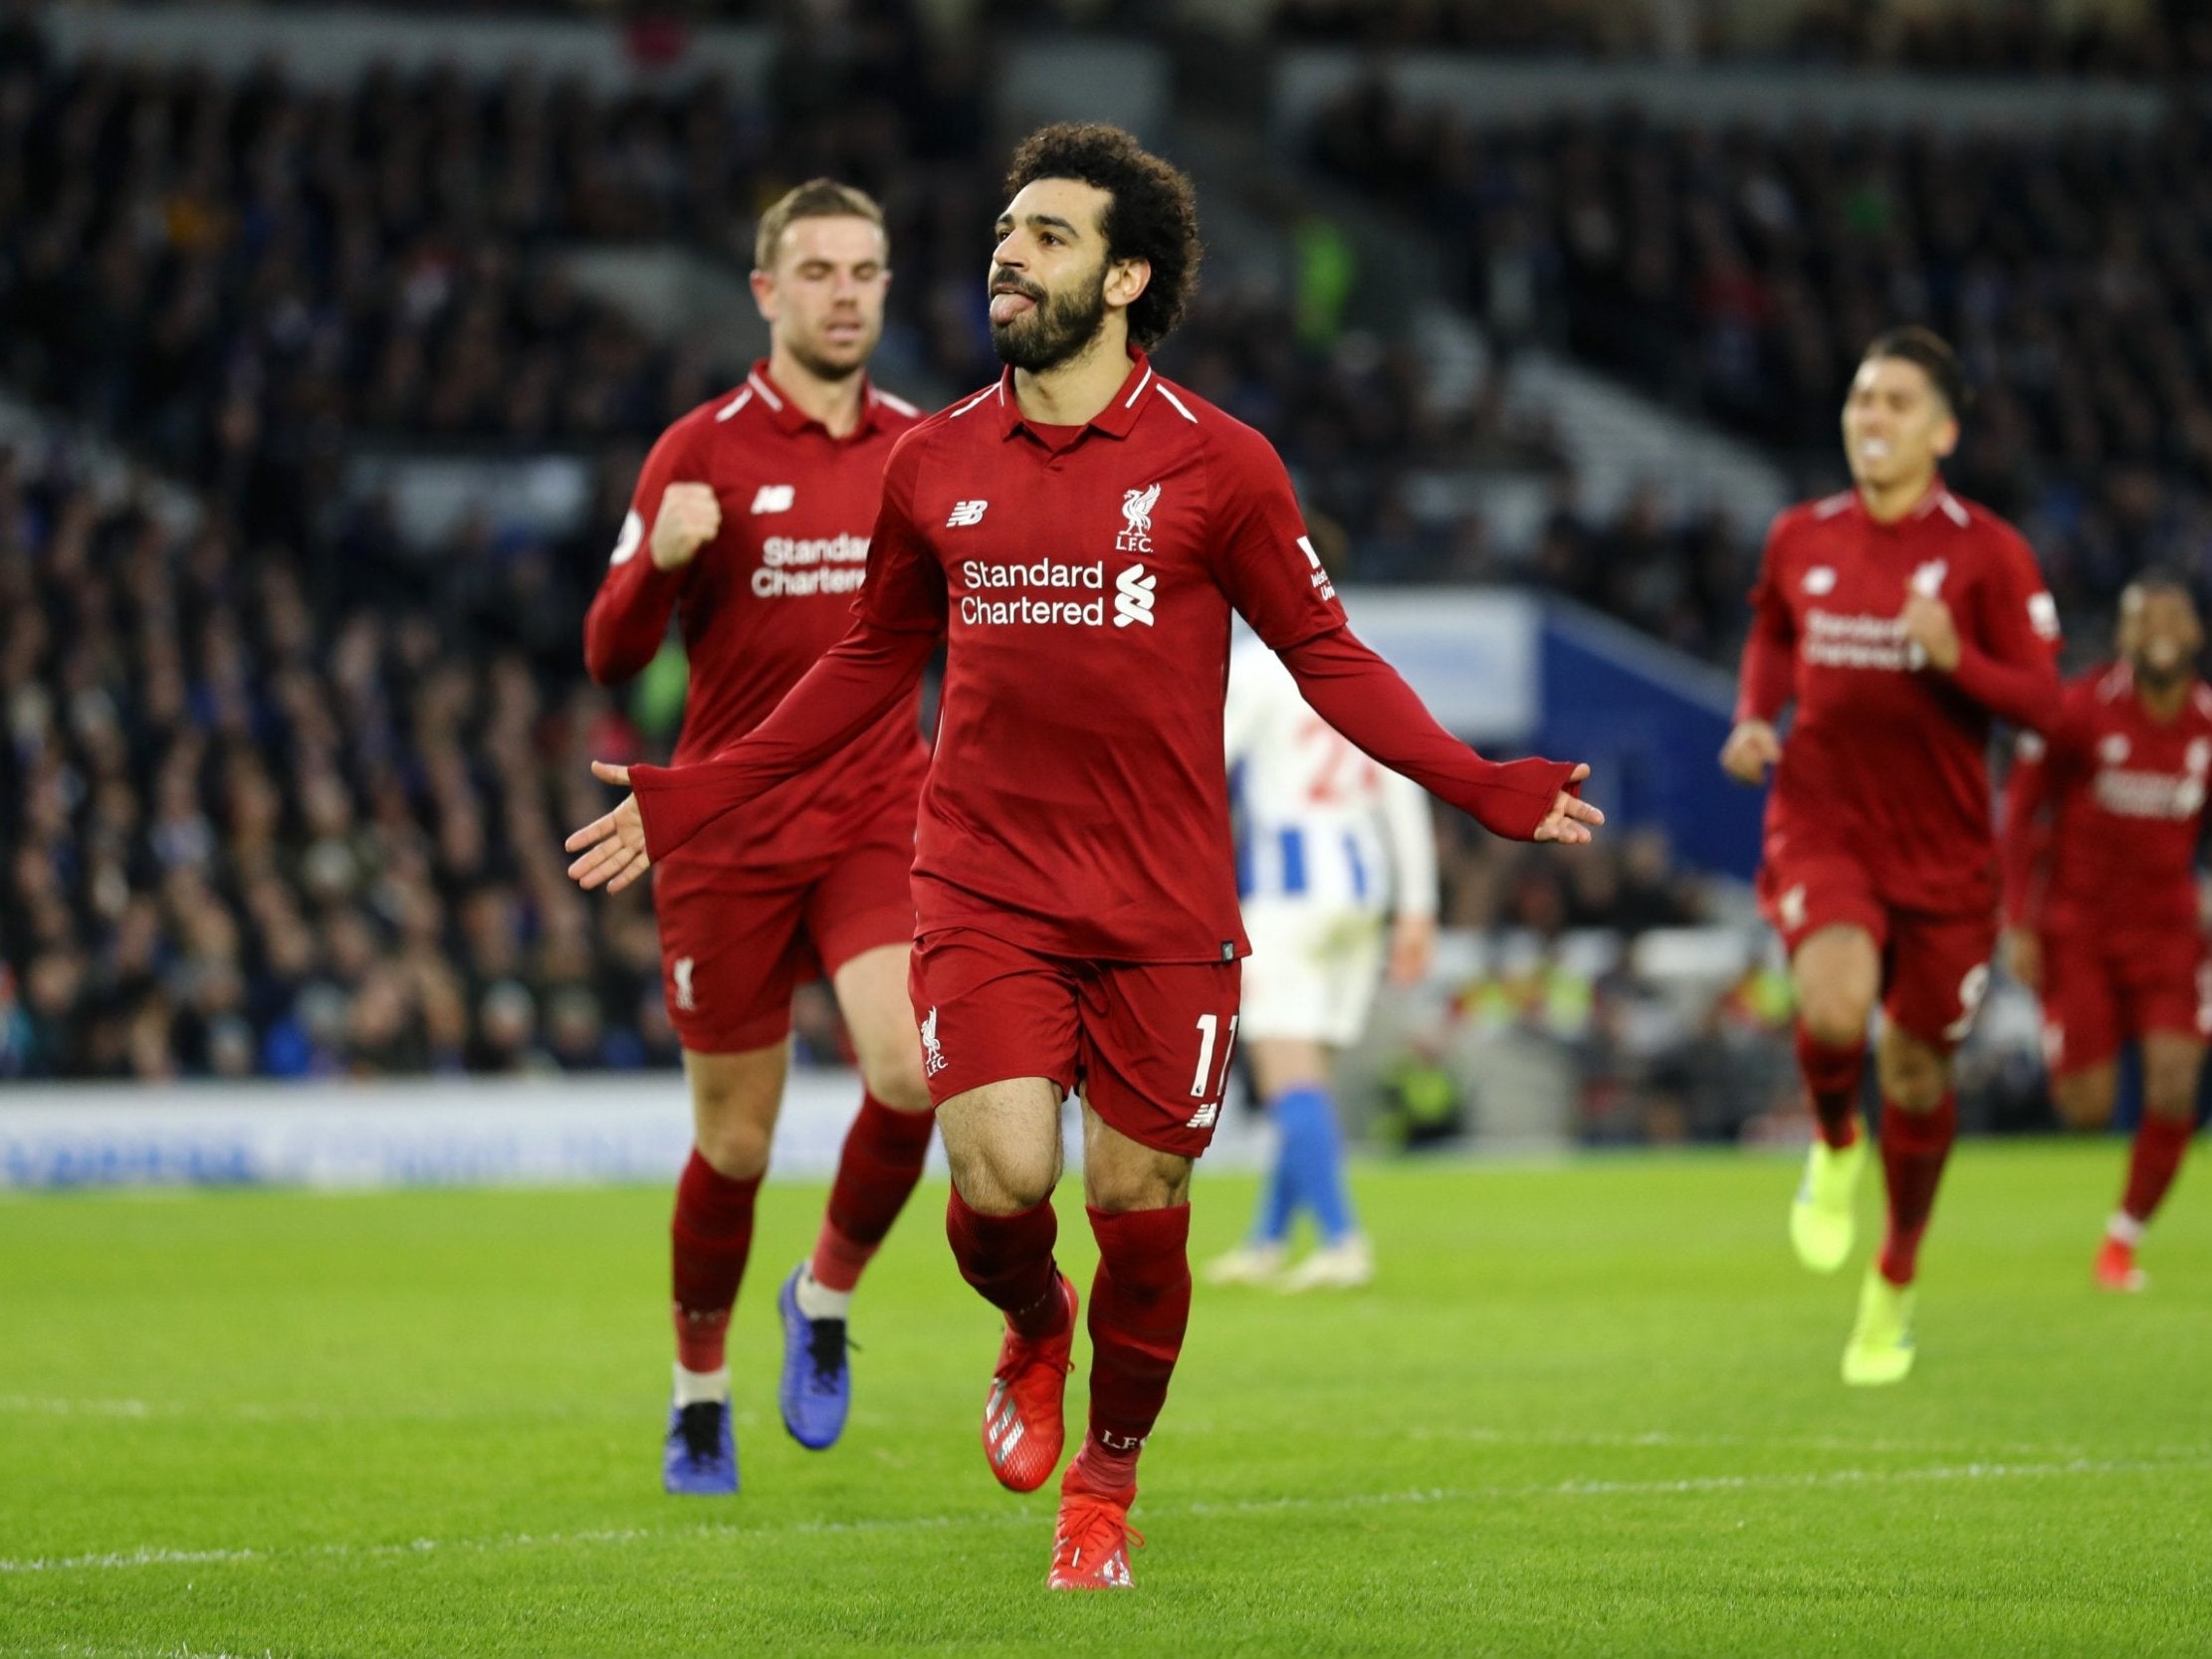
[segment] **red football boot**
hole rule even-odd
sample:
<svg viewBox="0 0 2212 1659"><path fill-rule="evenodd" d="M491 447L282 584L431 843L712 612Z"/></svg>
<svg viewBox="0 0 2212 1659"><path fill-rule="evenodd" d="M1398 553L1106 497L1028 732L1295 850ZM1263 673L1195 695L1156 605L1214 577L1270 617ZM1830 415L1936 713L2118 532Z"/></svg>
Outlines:
<svg viewBox="0 0 2212 1659"><path fill-rule="evenodd" d="M2100 1287L2107 1291L2130 1293L2144 1290L2148 1277L2135 1265L2133 1246L2123 1240L2107 1236L2101 1246L2096 1264L2096 1280Z"/></svg>
<svg viewBox="0 0 2212 1659"><path fill-rule="evenodd" d="M1143 1546L1143 1536L1127 1525L1127 1509L1137 1495L1134 1486L1116 1494L1099 1493L1063 1481L1052 1562L1046 1583L1049 1589L1078 1590L1134 1588L1127 1553L1130 1545Z"/></svg>
<svg viewBox="0 0 2212 1659"><path fill-rule="evenodd" d="M1060 1334L1045 1339L1026 1339L1007 1326L981 1422L983 1445L995 1477L1009 1490L1026 1493L1040 1488L1056 1469L1064 1447L1063 1399L1078 1307L1077 1291L1064 1274L1056 1274L1057 1289L1065 1304L1065 1322Z"/></svg>

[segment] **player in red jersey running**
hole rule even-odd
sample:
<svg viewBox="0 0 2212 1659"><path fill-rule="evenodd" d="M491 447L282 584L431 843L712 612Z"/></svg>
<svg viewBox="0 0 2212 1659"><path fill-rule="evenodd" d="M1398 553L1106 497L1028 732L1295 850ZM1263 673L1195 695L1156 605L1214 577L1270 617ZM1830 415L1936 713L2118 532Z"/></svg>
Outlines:
<svg viewBox="0 0 2212 1659"><path fill-rule="evenodd" d="M1820 1127L1791 1215L1792 1242L1808 1268L1834 1272L1853 1246L1853 1195L1867 1152L1857 1114L1870 1020L1879 996L1885 1016L1876 1054L1882 1104L1880 1141L1888 1201L1887 1237L1866 1278L1842 1372L1851 1384L1894 1383L1910 1370L1915 1260L1956 1124L1950 1060L1984 996L1998 928L1997 862L1986 754L1994 716L2040 727L2056 710L2058 618L2027 543L1999 518L1949 493L1937 469L1957 444L1965 382L1950 347L1925 328L1896 328L1869 345L1841 417L1854 491L1785 511L1772 525L1755 594L1735 720L1720 760L1734 778L1755 785L1774 767L1759 882L1762 907L1788 946L1799 1011L1798 1053ZM1795 723L1785 742L1774 723L1794 698Z"/></svg>
<svg viewBox="0 0 2212 1659"><path fill-rule="evenodd" d="M785 1081L791 993L799 980L825 971L845 1017L865 1085L814 1251L778 1294L785 1346L779 1398L788 1431L812 1449L837 1439L850 1401L844 1325L856 1280L918 1180L933 1125L904 993L913 921L908 881L916 803L926 759L913 692L887 703L837 750L695 840L655 875L666 995L692 1091L696 1144L678 1185L672 1235L677 1366L663 1477L670 1492L728 1494L739 1486L724 1339L749 1252L755 1208ZM861 581L886 458L919 412L869 384L863 369L881 333L890 267L880 210L863 192L818 179L789 192L762 218L752 284L772 344L741 386L677 420L651 450L586 628L586 662L595 681L613 685L639 672L661 649L672 612L679 618L691 673L678 762L708 757L756 726L844 631Z"/></svg>
<svg viewBox="0 0 2212 1659"><path fill-rule="evenodd" d="M2179 1167L2194 1129L2197 1089L2212 1018L2212 977L2199 911L2195 866L2212 766L2212 691L2197 674L2204 633L2192 595L2182 579L2155 573L2133 582L2121 595L2117 664L2069 684L2056 722L2045 734L2023 733L2007 790L2003 838L2007 965L2044 1000L2044 1044L2055 1102L2064 1121L2079 1129L2102 1128L2113 1113L2119 1048L2136 1041L2142 1060L2142 1111L2122 1197L2096 1263L2096 1278L2108 1290L2135 1291L2145 1283L2133 1253Z"/></svg>
<svg viewBox="0 0 2212 1659"><path fill-rule="evenodd" d="M704 766L594 769L637 793L568 840L580 884L619 886L905 697L941 637L948 649L940 735L922 800L914 880L918 930L911 993L954 1178L947 1228L962 1273L1006 1321L982 1424L988 1462L1007 1488L1034 1490L1058 1467L1077 1292L1054 1264L1063 1096L1082 1094L1085 1197L1100 1253L1087 1324L1093 1347L1089 1430L1063 1481L1050 1586L1124 1588L1138 1455L1162 1407L1191 1309L1187 1200L1193 1160L1212 1139L1235 1040L1242 933L1235 890L1223 749L1223 698L1233 609L1281 656L1322 718L1374 756L1510 837L1583 842L1602 816L1572 793L1588 769L1544 760L1487 762L1440 728L1396 674L1356 640L1304 530L1283 465L1260 436L1155 371L1146 354L1180 319L1200 256L1190 181L1111 126L1056 126L1034 133L1014 155L989 276L991 332L1006 373L904 438L894 453L854 628L763 726Z"/></svg>

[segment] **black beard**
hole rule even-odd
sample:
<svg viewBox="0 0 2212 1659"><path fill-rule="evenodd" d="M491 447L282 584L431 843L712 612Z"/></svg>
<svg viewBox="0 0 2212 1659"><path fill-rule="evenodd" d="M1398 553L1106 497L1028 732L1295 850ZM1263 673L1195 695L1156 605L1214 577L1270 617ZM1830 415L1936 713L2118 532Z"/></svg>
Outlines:
<svg viewBox="0 0 2212 1659"><path fill-rule="evenodd" d="M2138 684L2155 693L2162 693L2170 690L2184 681L2194 672L2195 666L2193 662L2185 660L2174 665L2171 670L2160 671L2138 656L2132 660L2130 666Z"/></svg>
<svg viewBox="0 0 2212 1659"><path fill-rule="evenodd" d="M1099 334L1107 309L1104 297L1104 273L1088 294L1079 290L1047 297L1030 312L1006 324L991 323L991 336L996 356L1011 367L1034 374L1057 368L1080 355Z"/></svg>

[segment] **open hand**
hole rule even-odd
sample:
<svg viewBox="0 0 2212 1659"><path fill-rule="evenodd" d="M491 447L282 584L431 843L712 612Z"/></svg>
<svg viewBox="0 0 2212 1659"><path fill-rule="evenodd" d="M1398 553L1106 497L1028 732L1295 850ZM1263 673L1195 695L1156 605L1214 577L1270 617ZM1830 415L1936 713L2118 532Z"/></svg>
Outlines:
<svg viewBox="0 0 2212 1659"><path fill-rule="evenodd" d="M1563 790L1558 795L1551 810L1536 829L1531 839L1537 842L1554 842L1564 844L1581 844L1591 842L1594 828L1605 823L1604 815L1597 807ZM1570 775L1569 783L1581 783L1590 776L1590 766L1580 763Z"/></svg>
<svg viewBox="0 0 2212 1659"><path fill-rule="evenodd" d="M610 893L624 890L650 867L642 818L635 794L631 794L609 813L576 831L563 843L566 851L580 854L568 868L567 874L587 891L604 885ZM625 786L629 780L629 768L595 760L590 767L594 776L604 782Z"/></svg>

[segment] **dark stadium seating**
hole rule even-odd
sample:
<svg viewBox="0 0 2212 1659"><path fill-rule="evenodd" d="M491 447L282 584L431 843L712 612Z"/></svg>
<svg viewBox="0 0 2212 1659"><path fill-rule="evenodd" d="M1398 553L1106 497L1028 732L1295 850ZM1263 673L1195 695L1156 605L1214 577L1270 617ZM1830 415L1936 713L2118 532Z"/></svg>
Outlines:
<svg viewBox="0 0 2212 1659"><path fill-rule="evenodd" d="M1679 407L1738 429L1798 465L1809 489L1836 477L1836 413L1859 347L1885 324L1924 319L1957 342L1981 394L1950 476L1955 486L2022 522L2039 548L2065 613L2093 618L2147 561L2204 570L2212 543L2212 257L2205 192L2212 170L2212 121L2188 115L2146 132L2067 130L2045 138L1665 124L1631 114L1500 128L1405 104L1372 82L1329 108L1312 137L1317 164L1435 225L1446 225L1462 297L1479 311L1505 270L1533 277L1536 332Z"/></svg>

